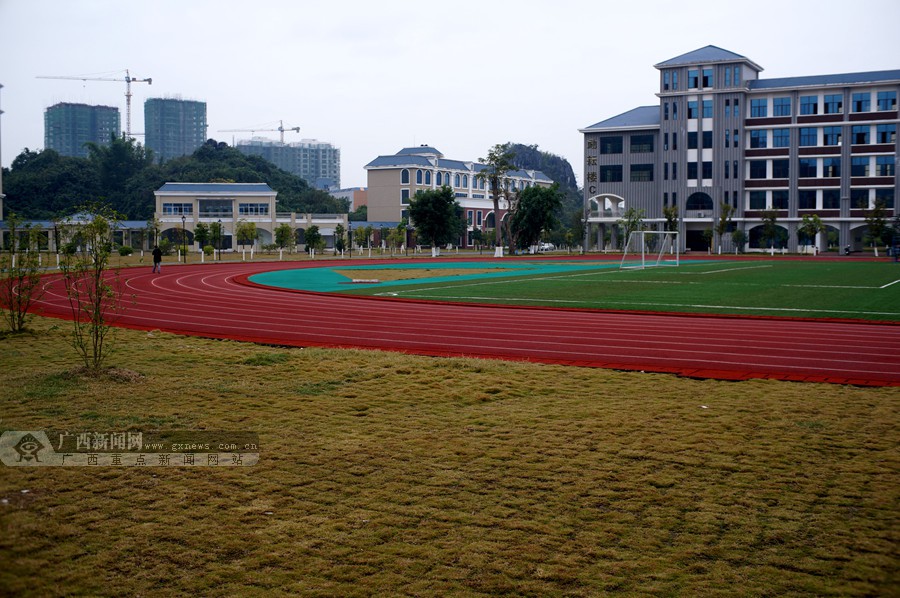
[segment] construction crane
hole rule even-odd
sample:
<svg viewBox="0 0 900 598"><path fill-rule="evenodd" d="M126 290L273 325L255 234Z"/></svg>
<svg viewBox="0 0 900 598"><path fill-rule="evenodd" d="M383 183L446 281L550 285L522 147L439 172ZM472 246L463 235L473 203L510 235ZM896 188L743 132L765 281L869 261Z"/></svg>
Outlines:
<svg viewBox="0 0 900 598"><path fill-rule="evenodd" d="M301 127L293 127L285 128L282 121L280 119L278 128L270 129L259 128L253 129L236 129L220 130L217 132L248 132L252 134L258 132L272 132L276 131L280 132L280 143L284 145L284 135L285 131L290 131L299 132Z"/></svg>
<svg viewBox="0 0 900 598"><path fill-rule="evenodd" d="M101 81L126 82L126 88L125 96L126 100L126 129L125 134L129 139L131 136L131 101L132 95L131 88L131 84L144 82L148 84L152 84L152 78L143 79L131 77L129 70L125 69L125 78L109 77L68 76L39 76L36 78L47 79L59 79L89 81Z"/></svg>

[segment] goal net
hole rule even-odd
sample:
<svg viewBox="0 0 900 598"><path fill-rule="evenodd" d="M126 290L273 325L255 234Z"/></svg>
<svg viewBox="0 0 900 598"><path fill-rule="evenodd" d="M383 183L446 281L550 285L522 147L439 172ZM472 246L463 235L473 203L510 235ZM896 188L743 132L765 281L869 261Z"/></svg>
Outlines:
<svg viewBox="0 0 900 598"><path fill-rule="evenodd" d="M679 254L678 233L673 231L635 231L630 233L619 269L642 269L650 267L673 266L679 266Z"/></svg>

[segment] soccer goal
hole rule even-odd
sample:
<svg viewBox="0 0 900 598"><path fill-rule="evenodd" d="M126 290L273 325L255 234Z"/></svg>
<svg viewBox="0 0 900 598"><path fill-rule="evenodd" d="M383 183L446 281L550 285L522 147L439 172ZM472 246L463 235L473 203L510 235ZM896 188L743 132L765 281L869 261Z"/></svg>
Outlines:
<svg viewBox="0 0 900 598"><path fill-rule="evenodd" d="M679 253L678 232L670 231L635 231L630 233L625 248L622 260L619 269L642 269L650 267L673 266L679 266Z"/></svg>

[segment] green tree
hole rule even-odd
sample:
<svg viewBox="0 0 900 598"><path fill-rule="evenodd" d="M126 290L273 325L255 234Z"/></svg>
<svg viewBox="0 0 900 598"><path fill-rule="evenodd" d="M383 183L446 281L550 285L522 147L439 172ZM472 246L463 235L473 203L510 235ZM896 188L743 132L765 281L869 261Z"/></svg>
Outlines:
<svg viewBox="0 0 900 598"><path fill-rule="evenodd" d="M679 219L677 206L663 206L663 213L665 220L664 227L665 231L674 232L678 232Z"/></svg>
<svg viewBox="0 0 900 598"><path fill-rule="evenodd" d="M798 231L804 238L806 242L804 245L815 244L817 235L824 230L825 227L820 218L817 214L804 214L802 217L802 221Z"/></svg>
<svg viewBox="0 0 900 598"><path fill-rule="evenodd" d="M868 229L868 235L874 250L876 258L878 255L878 249L877 245L882 242L882 237L887 228L887 211L884 201L879 199L875 203L872 210L867 212L865 218Z"/></svg>
<svg viewBox="0 0 900 598"><path fill-rule="evenodd" d="M239 246L240 244L242 248L247 244L253 245L257 237L257 230L255 222L249 222L241 218L235 225L235 233Z"/></svg>
<svg viewBox="0 0 900 598"><path fill-rule="evenodd" d="M779 235L779 228L777 224L777 218L778 214L777 210L770 209L764 211L762 215L763 229L761 236L764 244L770 247L773 252Z"/></svg>
<svg viewBox="0 0 900 598"><path fill-rule="evenodd" d="M27 227L20 231L22 220L14 214L9 214L6 220L7 234L10 238L9 253L0 254L0 311L11 332L18 333L25 330L30 306L42 296L44 291L41 282L41 272L39 246L41 235L39 228ZM25 251L17 252L17 246Z"/></svg>
<svg viewBox="0 0 900 598"><path fill-rule="evenodd" d="M353 240L357 247L357 248L361 249L365 247L367 238L367 234L366 227L359 227L353 230Z"/></svg>
<svg viewBox="0 0 900 598"><path fill-rule="evenodd" d="M551 187L531 186L518 193L515 206L509 218L510 224L510 239L513 246L522 249L538 244L543 234L549 231L555 224L556 220L555 215L562 202L562 195L558 184L554 183Z"/></svg>
<svg viewBox="0 0 900 598"><path fill-rule="evenodd" d="M51 219L61 215L70 215L88 197L104 197L97 171L87 159L61 156L54 150L31 151L27 148L14 159L9 170L4 173L3 178L5 198L4 207L8 213L15 213L24 219Z"/></svg>
<svg viewBox="0 0 900 598"><path fill-rule="evenodd" d="M711 252L712 245L712 241L714 237L714 232L712 228L707 228L702 232L702 236L706 244L708 249L708 253Z"/></svg>
<svg viewBox="0 0 900 598"><path fill-rule="evenodd" d="M161 222L154 216L151 216L147 221L147 225L146 227L149 233L150 237L150 244L151 246L159 244L159 234L161 226Z"/></svg>
<svg viewBox="0 0 900 598"><path fill-rule="evenodd" d="M515 168L513 162L515 155L509 149L508 144L497 144L489 150L487 158L478 159L485 167L476 175L476 179L483 181L487 184L492 196L495 222L500 223L500 200L502 195L506 199L508 173ZM503 246L500 227L498 225L495 229L495 257L503 257Z"/></svg>
<svg viewBox="0 0 900 598"><path fill-rule="evenodd" d="M735 247L736 252L743 253L745 244L747 240L746 234L743 230L739 229L732 232L732 242Z"/></svg>
<svg viewBox="0 0 900 598"><path fill-rule="evenodd" d="M352 212L350 212L348 217L349 221L356 222L367 222L367 205L362 205Z"/></svg>
<svg viewBox="0 0 900 598"><path fill-rule="evenodd" d="M283 222L277 226L274 232L275 244L281 249L287 249L292 252L295 238L294 233L289 223Z"/></svg>
<svg viewBox="0 0 900 598"><path fill-rule="evenodd" d="M90 219L82 222L71 222L70 226L76 240L75 249L64 253L60 265L67 297L71 308L73 324L73 346L82 360L87 371L95 375L100 373L102 367L112 350L113 325L116 315L123 310L122 296L124 287L120 282L117 270L109 277L109 259L113 249L113 232L120 217L111 209L92 204L84 213L90 214Z"/></svg>
<svg viewBox="0 0 900 598"><path fill-rule="evenodd" d="M718 253L721 254L724 234L727 232L732 220L731 218L735 208L730 204L723 201L719 206L719 217L717 221L715 229L718 245Z"/></svg>
<svg viewBox="0 0 900 598"><path fill-rule="evenodd" d="M334 233L334 245L336 253L343 253L346 247L346 230L342 224L338 224L335 228Z"/></svg>
<svg viewBox="0 0 900 598"><path fill-rule="evenodd" d="M450 187L444 186L439 189L418 191L409 204L409 216L416 229L419 238L423 239L431 245L433 258L439 255L439 247L443 244L454 240L458 227L458 211L459 207L453 191Z"/></svg>
<svg viewBox="0 0 900 598"><path fill-rule="evenodd" d="M195 226L194 233L194 239L195 241L201 249L209 243L211 234L209 226L205 222L200 222Z"/></svg>
<svg viewBox="0 0 900 598"><path fill-rule="evenodd" d="M320 251L325 247L325 239L323 238L317 225L312 225L305 230L305 243L307 251L311 253L311 250Z"/></svg>
<svg viewBox="0 0 900 598"><path fill-rule="evenodd" d="M212 222L210 225L210 243L217 252L217 259L220 259L221 255L218 255L221 250L223 239L224 241L224 234L223 225L219 222Z"/></svg>
<svg viewBox="0 0 900 598"><path fill-rule="evenodd" d="M622 242L624 247L627 243L631 233L637 231L643 230L643 220L645 213L643 209L638 209L633 207L629 207L624 211L622 218L618 220L618 225L622 228L623 236Z"/></svg>

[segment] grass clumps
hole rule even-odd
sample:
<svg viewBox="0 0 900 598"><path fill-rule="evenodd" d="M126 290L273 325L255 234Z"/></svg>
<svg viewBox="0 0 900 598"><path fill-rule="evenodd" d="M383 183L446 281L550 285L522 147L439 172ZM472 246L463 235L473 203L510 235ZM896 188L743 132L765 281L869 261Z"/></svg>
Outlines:
<svg viewBox="0 0 900 598"><path fill-rule="evenodd" d="M764 381L724 382L499 361L431 358L379 352L273 348L122 330L115 359L144 375L140 383L125 385L63 376L76 358L42 318L35 318L36 336L3 339L1 424L4 430L246 430L260 434L260 463L248 468L0 468L0 593L4 594L147 595L508 595L590 596L606 594L889 595L897 588L898 415L898 390Z"/></svg>

